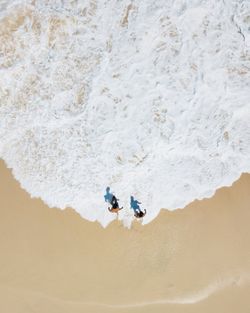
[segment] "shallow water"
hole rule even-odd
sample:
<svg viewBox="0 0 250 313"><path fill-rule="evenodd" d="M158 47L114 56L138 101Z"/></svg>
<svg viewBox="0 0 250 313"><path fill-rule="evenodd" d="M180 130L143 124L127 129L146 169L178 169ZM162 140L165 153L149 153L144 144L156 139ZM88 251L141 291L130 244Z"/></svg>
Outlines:
<svg viewBox="0 0 250 313"><path fill-rule="evenodd" d="M70 206L88 220L97 220L104 226L117 217L108 212L103 197L106 186L110 187L125 208L118 217L128 226L131 222L134 213L128 207L131 194L142 203L142 209L148 209L143 222L147 223L157 216L161 207L172 209L183 207L194 199L211 196L218 187L231 184L241 173L250 171L250 103L250 51L250 1L168 1L164 0L148 1L37 1L28 1L1 1L0 26L0 155L13 170L15 176L32 196L41 197L48 205L63 208Z"/></svg>

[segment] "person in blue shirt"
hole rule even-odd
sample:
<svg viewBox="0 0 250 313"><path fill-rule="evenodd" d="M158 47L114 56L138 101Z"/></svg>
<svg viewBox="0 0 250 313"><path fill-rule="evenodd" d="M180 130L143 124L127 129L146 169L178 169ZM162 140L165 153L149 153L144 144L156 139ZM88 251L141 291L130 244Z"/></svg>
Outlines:
<svg viewBox="0 0 250 313"><path fill-rule="evenodd" d="M145 209L143 213L141 210L139 204L142 204L139 201L135 200L133 196L131 196L130 199L130 206L132 210L133 208L134 212L134 216L138 218L139 218L143 217L146 213L146 211Z"/></svg>
<svg viewBox="0 0 250 313"><path fill-rule="evenodd" d="M119 208L119 204L118 203L119 199L116 198L110 191L110 187L107 187L106 190L106 194L104 196L105 202L109 202L112 206L111 209L109 208L108 207L109 211L113 212L117 212L119 210L123 208L124 207Z"/></svg>

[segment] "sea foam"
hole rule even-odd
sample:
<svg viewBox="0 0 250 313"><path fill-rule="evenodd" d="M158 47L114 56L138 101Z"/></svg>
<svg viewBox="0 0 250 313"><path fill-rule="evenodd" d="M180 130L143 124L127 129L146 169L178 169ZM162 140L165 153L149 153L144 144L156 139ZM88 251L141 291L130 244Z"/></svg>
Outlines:
<svg viewBox="0 0 250 313"><path fill-rule="evenodd" d="M130 194L143 203L141 207L148 210L143 223L147 223L157 216L161 208L173 209L182 208L193 200L211 196L218 187L232 184L242 172L250 172L250 1L196 0L97 1L93 0L77 1L45 0L14 1L0 1L0 155L12 169L16 178L33 197L40 197L50 206L61 208L72 207L86 219L100 222L104 227L117 216L109 213L103 197L106 186L110 186L124 207L119 216L127 226L132 222L133 213L129 208Z"/></svg>

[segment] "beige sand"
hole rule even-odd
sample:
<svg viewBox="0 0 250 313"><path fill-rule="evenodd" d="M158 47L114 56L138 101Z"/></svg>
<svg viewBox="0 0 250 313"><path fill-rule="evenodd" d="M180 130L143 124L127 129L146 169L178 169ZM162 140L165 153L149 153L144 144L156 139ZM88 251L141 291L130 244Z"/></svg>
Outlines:
<svg viewBox="0 0 250 313"><path fill-rule="evenodd" d="M139 222L135 222L130 230L125 229L119 222L114 222L106 230L96 223L91 223L84 220L70 208L64 211L49 208L39 200L30 198L21 188L1 161L0 169L0 312L13 313L45 313L116 312L191 312L250 313L250 175L245 174L232 187L220 189L212 199L196 201L183 210L178 210L173 212L163 211L158 218L148 225L142 227Z"/></svg>

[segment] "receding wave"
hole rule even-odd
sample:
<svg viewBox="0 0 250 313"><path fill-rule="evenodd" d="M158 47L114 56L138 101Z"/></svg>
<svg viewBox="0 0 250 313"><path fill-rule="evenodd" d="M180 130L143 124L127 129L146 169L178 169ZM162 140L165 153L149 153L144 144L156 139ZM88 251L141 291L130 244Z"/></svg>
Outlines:
<svg viewBox="0 0 250 313"><path fill-rule="evenodd" d="M1 1L0 9L0 155L13 170L15 176L26 190L34 197L41 197L48 205L61 208L72 207L87 219L106 225L116 217L109 213L103 200L103 196L106 186L110 186L124 207L119 216L128 225L134 217L129 207L129 196L133 194L147 211L144 224L155 218L161 208L173 209L183 207L194 199L211 196L218 187L231 184L243 172L250 172L250 70L250 1L172 1L168 0L130 1L54 1L34 0L30 1Z"/></svg>

